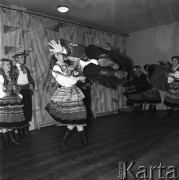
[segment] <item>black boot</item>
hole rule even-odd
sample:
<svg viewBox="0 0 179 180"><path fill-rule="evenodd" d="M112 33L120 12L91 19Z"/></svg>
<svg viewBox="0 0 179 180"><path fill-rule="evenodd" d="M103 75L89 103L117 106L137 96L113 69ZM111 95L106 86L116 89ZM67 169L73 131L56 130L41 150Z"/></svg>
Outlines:
<svg viewBox="0 0 179 180"><path fill-rule="evenodd" d="M139 107L139 112L142 113L143 111L143 104L140 104Z"/></svg>
<svg viewBox="0 0 179 180"><path fill-rule="evenodd" d="M149 104L149 112L152 112L152 106L153 105Z"/></svg>
<svg viewBox="0 0 179 180"><path fill-rule="evenodd" d="M152 112L156 113L154 112L158 111L156 109L156 105L152 105Z"/></svg>
<svg viewBox="0 0 179 180"><path fill-rule="evenodd" d="M17 129L18 133L18 137L21 141L22 140L25 138L23 132L21 128L19 128Z"/></svg>
<svg viewBox="0 0 179 180"><path fill-rule="evenodd" d="M167 108L166 112L163 118L165 120L169 120L171 117L171 113L172 115L173 109L171 108Z"/></svg>
<svg viewBox="0 0 179 180"><path fill-rule="evenodd" d="M29 130L29 126L28 126L23 129L25 129L25 133L28 137L29 133L30 135Z"/></svg>
<svg viewBox="0 0 179 180"><path fill-rule="evenodd" d="M87 140L86 135L84 130L79 132L81 137L82 145L85 147L89 146L88 145L88 144Z"/></svg>
<svg viewBox="0 0 179 180"><path fill-rule="evenodd" d="M143 105L141 104L139 104L135 106L135 113L142 113L143 107Z"/></svg>
<svg viewBox="0 0 179 180"><path fill-rule="evenodd" d="M13 130L11 131L9 131L9 135L10 139L11 142L17 145L20 144L16 139L15 135L15 131Z"/></svg>
<svg viewBox="0 0 179 180"><path fill-rule="evenodd" d="M27 137L29 135L29 131L26 129L29 127L24 127L22 128L23 136L23 137Z"/></svg>
<svg viewBox="0 0 179 180"><path fill-rule="evenodd" d="M8 132L2 133L3 134L3 138L4 142L3 140L3 145L7 148L11 148L10 145L9 139L9 135Z"/></svg>
<svg viewBox="0 0 179 180"><path fill-rule="evenodd" d="M67 146L67 141L72 133L73 131L74 130L67 129L67 131L66 131L64 136L62 140L62 146L67 147L68 145Z"/></svg>

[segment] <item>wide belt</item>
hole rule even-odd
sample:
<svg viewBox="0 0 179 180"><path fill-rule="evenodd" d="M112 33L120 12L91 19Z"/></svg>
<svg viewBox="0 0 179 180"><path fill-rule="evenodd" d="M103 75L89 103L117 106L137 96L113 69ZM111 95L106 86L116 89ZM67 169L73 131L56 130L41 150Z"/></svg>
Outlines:
<svg viewBox="0 0 179 180"><path fill-rule="evenodd" d="M23 89L30 89L30 84L27 84L23 85L18 85L18 88Z"/></svg>

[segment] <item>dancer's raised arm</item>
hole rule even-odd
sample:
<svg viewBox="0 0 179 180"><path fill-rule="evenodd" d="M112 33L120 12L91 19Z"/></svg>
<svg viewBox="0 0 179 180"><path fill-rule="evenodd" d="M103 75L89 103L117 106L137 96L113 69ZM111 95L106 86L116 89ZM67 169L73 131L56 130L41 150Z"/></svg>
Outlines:
<svg viewBox="0 0 179 180"><path fill-rule="evenodd" d="M58 44L56 41L52 40L51 40L49 44L53 49L48 49L52 52L57 53L66 53L64 52L65 50L63 46L62 47L60 40L58 40Z"/></svg>

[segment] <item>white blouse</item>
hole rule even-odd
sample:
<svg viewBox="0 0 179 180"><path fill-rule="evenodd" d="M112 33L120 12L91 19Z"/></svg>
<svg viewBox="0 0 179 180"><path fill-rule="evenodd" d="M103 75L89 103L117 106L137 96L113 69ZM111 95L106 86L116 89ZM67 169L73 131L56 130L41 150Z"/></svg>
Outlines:
<svg viewBox="0 0 179 180"><path fill-rule="evenodd" d="M3 87L4 79L2 75L0 75L0 98L2 98L6 96L6 94L3 90Z"/></svg>
<svg viewBox="0 0 179 180"><path fill-rule="evenodd" d="M61 68L57 65L56 64L53 68L54 71L52 71L52 74L53 76L56 80L61 86L70 87L76 84L78 79L77 77L69 76L67 76L63 73ZM61 74L54 72L55 71L62 73L63 74Z"/></svg>
<svg viewBox="0 0 179 180"><path fill-rule="evenodd" d="M20 64L17 63L16 65L19 71L19 76L17 82L18 85L25 85L29 83L27 75L27 72L25 73L24 74L20 67Z"/></svg>
<svg viewBox="0 0 179 180"><path fill-rule="evenodd" d="M90 60L86 62L81 60L79 62L83 69L85 66L86 66L91 63L97 65L98 65L98 61L94 59L90 59Z"/></svg>

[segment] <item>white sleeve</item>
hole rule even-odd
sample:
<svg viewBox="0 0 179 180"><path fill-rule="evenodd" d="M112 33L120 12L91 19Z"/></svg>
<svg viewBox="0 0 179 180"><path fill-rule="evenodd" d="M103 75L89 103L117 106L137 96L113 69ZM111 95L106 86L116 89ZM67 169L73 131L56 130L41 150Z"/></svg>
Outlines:
<svg viewBox="0 0 179 180"><path fill-rule="evenodd" d="M166 82L171 83L175 80L172 78L172 77L168 77L168 81Z"/></svg>
<svg viewBox="0 0 179 180"><path fill-rule="evenodd" d="M7 94L3 91L3 87L4 79L2 75L0 75L0 98L2 98Z"/></svg>
<svg viewBox="0 0 179 180"><path fill-rule="evenodd" d="M94 59L92 59L86 62L81 60L79 62L83 69L86 65L87 65L91 63L97 65L98 65L98 61Z"/></svg>
<svg viewBox="0 0 179 180"><path fill-rule="evenodd" d="M64 73L61 71L60 67L55 65L53 69L55 71L61 72L62 73L62 74L60 74L56 73L52 71L52 74L53 76L56 80L61 86L70 87L75 84L76 84L77 80L77 78L72 76L66 77L68 76L62 75Z"/></svg>
<svg viewBox="0 0 179 180"><path fill-rule="evenodd" d="M178 79L179 79L179 71L176 71L173 76Z"/></svg>
<svg viewBox="0 0 179 180"><path fill-rule="evenodd" d="M2 83L4 83L4 79L2 75L0 75L0 83L4 84Z"/></svg>

